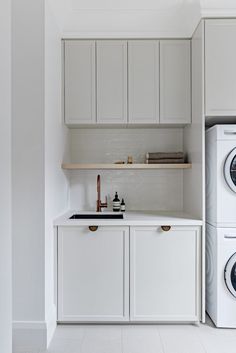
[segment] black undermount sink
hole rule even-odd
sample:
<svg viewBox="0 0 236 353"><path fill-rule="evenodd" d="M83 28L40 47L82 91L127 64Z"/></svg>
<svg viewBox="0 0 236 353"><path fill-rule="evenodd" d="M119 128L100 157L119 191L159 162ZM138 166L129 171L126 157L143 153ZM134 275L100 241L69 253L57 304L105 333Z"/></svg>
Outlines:
<svg viewBox="0 0 236 353"><path fill-rule="evenodd" d="M90 214L76 214L72 215L69 219L123 219L123 214L117 213L119 214L113 214L97 213L94 213Z"/></svg>

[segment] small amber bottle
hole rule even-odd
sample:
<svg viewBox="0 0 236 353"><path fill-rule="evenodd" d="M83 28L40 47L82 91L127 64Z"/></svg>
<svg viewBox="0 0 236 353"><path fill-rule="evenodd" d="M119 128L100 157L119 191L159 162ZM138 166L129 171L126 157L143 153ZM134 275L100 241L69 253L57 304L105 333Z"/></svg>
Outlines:
<svg viewBox="0 0 236 353"><path fill-rule="evenodd" d="M124 200L122 197L122 200L120 210L123 212L125 212L125 208L126 209Z"/></svg>

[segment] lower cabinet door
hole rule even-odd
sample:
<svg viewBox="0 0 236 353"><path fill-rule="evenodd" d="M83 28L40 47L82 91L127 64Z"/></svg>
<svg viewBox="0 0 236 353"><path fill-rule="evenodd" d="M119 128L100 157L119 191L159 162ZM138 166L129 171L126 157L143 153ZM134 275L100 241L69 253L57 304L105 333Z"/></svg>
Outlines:
<svg viewBox="0 0 236 353"><path fill-rule="evenodd" d="M90 231L88 227L58 227L58 321L65 322L81 322L112 321L124 321L129 320L129 259L128 255L129 237L129 227L100 227L95 231Z"/></svg>
<svg viewBox="0 0 236 353"><path fill-rule="evenodd" d="M173 226L169 231L165 231L160 227L131 227L130 258L130 320L135 321L184 322L199 321L199 299L200 277L199 265L200 267L199 254L200 231L198 227Z"/></svg>

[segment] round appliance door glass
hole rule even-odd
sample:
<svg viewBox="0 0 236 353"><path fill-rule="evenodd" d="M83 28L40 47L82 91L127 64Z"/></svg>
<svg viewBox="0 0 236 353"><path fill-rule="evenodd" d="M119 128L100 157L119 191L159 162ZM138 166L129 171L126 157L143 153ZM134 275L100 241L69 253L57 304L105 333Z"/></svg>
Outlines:
<svg viewBox="0 0 236 353"><path fill-rule="evenodd" d="M228 289L233 296L236 297L236 253L234 253L228 261L225 267L225 282Z"/></svg>
<svg viewBox="0 0 236 353"><path fill-rule="evenodd" d="M224 169L224 175L227 183L230 188L235 192L236 192L236 148L234 148L229 154L226 159Z"/></svg>

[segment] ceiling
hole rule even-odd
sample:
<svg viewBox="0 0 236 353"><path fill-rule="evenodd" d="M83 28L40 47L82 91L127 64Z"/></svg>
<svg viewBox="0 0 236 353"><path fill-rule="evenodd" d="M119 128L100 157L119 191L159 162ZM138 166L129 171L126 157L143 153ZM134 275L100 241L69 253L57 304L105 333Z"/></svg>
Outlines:
<svg viewBox="0 0 236 353"><path fill-rule="evenodd" d="M191 37L194 30L201 17L214 17L236 16L236 0L48 0L53 11L61 28L63 37L114 37L156 37L160 38L171 37Z"/></svg>

